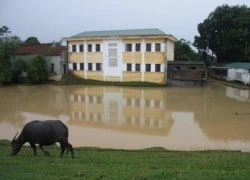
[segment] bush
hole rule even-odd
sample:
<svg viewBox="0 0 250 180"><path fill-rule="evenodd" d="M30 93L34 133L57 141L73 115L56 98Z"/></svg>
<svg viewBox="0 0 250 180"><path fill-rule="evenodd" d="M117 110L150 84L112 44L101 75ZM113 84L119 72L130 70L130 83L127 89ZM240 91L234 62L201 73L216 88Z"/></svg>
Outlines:
<svg viewBox="0 0 250 180"><path fill-rule="evenodd" d="M45 58L43 56L39 55L31 59L27 62L27 82L33 84L34 82L34 84L38 83L42 83L48 79L48 72Z"/></svg>
<svg viewBox="0 0 250 180"><path fill-rule="evenodd" d="M17 59L14 59L13 62L13 68L12 72L13 76L12 81L14 83L19 83L24 81L24 77L22 77L22 74L25 70L26 72L27 66L24 60L20 58Z"/></svg>

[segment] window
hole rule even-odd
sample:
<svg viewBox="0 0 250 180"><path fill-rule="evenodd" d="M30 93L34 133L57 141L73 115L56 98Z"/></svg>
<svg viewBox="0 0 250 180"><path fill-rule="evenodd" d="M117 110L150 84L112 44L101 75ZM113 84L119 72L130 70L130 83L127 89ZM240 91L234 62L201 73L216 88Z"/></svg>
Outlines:
<svg viewBox="0 0 250 180"><path fill-rule="evenodd" d="M151 71L151 64L146 64L146 71L149 72Z"/></svg>
<svg viewBox="0 0 250 180"><path fill-rule="evenodd" d="M108 47L114 47L112 48L117 47L117 43L110 43L109 42Z"/></svg>
<svg viewBox="0 0 250 180"><path fill-rule="evenodd" d="M84 63L80 63L80 70L84 70Z"/></svg>
<svg viewBox="0 0 250 180"><path fill-rule="evenodd" d="M91 71L92 69L92 63L88 63L88 70Z"/></svg>
<svg viewBox="0 0 250 180"><path fill-rule="evenodd" d="M96 63L96 69L97 71L101 71L102 70L101 67L101 63Z"/></svg>
<svg viewBox="0 0 250 180"><path fill-rule="evenodd" d="M74 94L73 97L73 102L77 102L78 100L78 95Z"/></svg>
<svg viewBox="0 0 250 180"><path fill-rule="evenodd" d="M102 97L101 96L97 96L97 104L102 104Z"/></svg>
<svg viewBox="0 0 250 180"><path fill-rule="evenodd" d="M100 52L100 44L96 44L96 52Z"/></svg>
<svg viewBox="0 0 250 180"><path fill-rule="evenodd" d="M127 64L127 71L132 71L132 64Z"/></svg>
<svg viewBox="0 0 250 180"><path fill-rule="evenodd" d="M85 100L85 95L80 95L80 102L83 102L84 104Z"/></svg>
<svg viewBox="0 0 250 180"><path fill-rule="evenodd" d="M195 70L197 68L195 66L192 66L188 68L191 69Z"/></svg>
<svg viewBox="0 0 250 180"><path fill-rule="evenodd" d="M88 52L92 52L92 44L88 44Z"/></svg>
<svg viewBox="0 0 250 180"><path fill-rule="evenodd" d="M77 63L73 63L73 70L77 70Z"/></svg>
<svg viewBox="0 0 250 180"><path fill-rule="evenodd" d="M159 64L155 64L155 72L160 72L160 67L162 66Z"/></svg>
<svg viewBox="0 0 250 180"><path fill-rule="evenodd" d="M93 103L94 101L93 95L92 97L90 94L89 99L89 103Z"/></svg>
<svg viewBox="0 0 250 180"><path fill-rule="evenodd" d="M132 99L131 98L127 98L127 104L125 105L129 106L132 106Z"/></svg>
<svg viewBox="0 0 250 180"><path fill-rule="evenodd" d="M125 47L125 51L127 52L131 52L132 50L132 44L126 44Z"/></svg>
<svg viewBox="0 0 250 180"><path fill-rule="evenodd" d="M135 105L138 107L140 107L140 99L135 99Z"/></svg>
<svg viewBox="0 0 250 180"><path fill-rule="evenodd" d="M160 43L156 43L155 46L155 52L160 52L161 50L161 44Z"/></svg>
<svg viewBox="0 0 250 180"><path fill-rule="evenodd" d="M117 58L108 58L109 60L109 67L117 67Z"/></svg>
<svg viewBox="0 0 250 180"><path fill-rule="evenodd" d="M142 64L136 64L135 66L135 70L138 71L140 71L140 67L142 67L140 65Z"/></svg>
<svg viewBox="0 0 250 180"><path fill-rule="evenodd" d="M178 66L174 66L173 69L178 70L181 68Z"/></svg>
<svg viewBox="0 0 250 180"><path fill-rule="evenodd" d="M151 43L146 43L146 50L147 52L151 52Z"/></svg>
<svg viewBox="0 0 250 180"><path fill-rule="evenodd" d="M112 49L110 48L108 52L109 57L117 57L118 56L117 52L118 54L117 49Z"/></svg>
<svg viewBox="0 0 250 180"><path fill-rule="evenodd" d="M54 71L54 63L51 63L51 65L50 72L53 73Z"/></svg>
<svg viewBox="0 0 250 180"><path fill-rule="evenodd" d="M80 52L84 52L84 48L83 44L80 44L79 46L79 50Z"/></svg>
<svg viewBox="0 0 250 180"><path fill-rule="evenodd" d="M140 43L136 43L136 52L140 52L141 50L141 44Z"/></svg>
<svg viewBox="0 0 250 180"><path fill-rule="evenodd" d="M149 108L150 106L150 101L151 100L147 99L145 101L145 107Z"/></svg>
<svg viewBox="0 0 250 180"><path fill-rule="evenodd" d="M76 52L76 45L72 45L72 52Z"/></svg>
<svg viewBox="0 0 250 180"><path fill-rule="evenodd" d="M67 68L66 64L63 64L63 73L66 74L66 69L67 71L66 67Z"/></svg>
<svg viewBox="0 0 250 180"><path fill-rule="evenodd" d="M160 108L160 100L155 100L154 105L155 108Z"/></svg>

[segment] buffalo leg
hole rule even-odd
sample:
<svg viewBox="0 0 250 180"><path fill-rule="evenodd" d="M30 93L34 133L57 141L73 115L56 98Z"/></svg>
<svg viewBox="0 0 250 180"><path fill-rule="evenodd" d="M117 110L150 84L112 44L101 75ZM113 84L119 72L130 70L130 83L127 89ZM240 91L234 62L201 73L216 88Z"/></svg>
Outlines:
<svg viewBox="0 0 250 180"><path fill-rule="evenodd" d="M35 144L31 143L30 144L34 152L34 156L36 156L37 155L36 148Z"/></svg>
<svg viewBox="0 0 250 180"><path fill-rule="evenodd" d="M64 142L60 142L61 151L61 155L60 155L62 158L65 150L65 143Z"/></svg>
<svg viewBox="0 0 250 180"><path fill-rule="evenodd" d="M73 159L75 157L74 154L73 148L71 144L69 143L67 143L67 149L69 149L72 157Z"/></svg>
<svg viewBox="0 0 250 180"><path fill-rule="evenodd" d="M39 144L40 149L44 152L45 156L50 156L49 152L45 150L44 150L43 146Z"/></svg>

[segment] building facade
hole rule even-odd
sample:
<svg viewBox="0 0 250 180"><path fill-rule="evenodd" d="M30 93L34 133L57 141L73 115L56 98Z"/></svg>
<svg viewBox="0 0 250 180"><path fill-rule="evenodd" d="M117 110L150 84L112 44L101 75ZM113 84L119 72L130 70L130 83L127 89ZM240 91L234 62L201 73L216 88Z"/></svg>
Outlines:
<svg viewBox="0 0 250 180"><path fill-rule="evenodd" d="M166 61L174 61L174 43L177 39L172 36L164 33L158 29L138 29L136 30L126 30L104 31L87 31L65 39L67 41L68 49L68 60L69 70L75 75L82 78L106 81L117 81L122 82L135 81L146 82L165 83L164 76Z"/></svg>
<svg viewBox="0 0 250 180"><path fill-rule="evenodd" d="M41 55L45 57L48 69L49 75L49 79L54 80L60 80L63 75L67 74L67 56L66 58L67 51L65 47L54 43L44 43L46 44L41 44L21 45L18 49L16 54L16 58L20 58L27 61L30 60L38 55Z"/></svg>

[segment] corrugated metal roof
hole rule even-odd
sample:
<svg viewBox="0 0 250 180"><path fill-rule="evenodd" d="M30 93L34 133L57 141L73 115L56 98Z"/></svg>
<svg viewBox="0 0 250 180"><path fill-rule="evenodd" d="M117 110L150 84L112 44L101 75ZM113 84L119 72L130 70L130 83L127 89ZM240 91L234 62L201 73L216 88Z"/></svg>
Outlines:
<svg viewBox="0 0 250 180"><path fill-rule="evenodd" d="M156 28L152 28L154 29L139 29L123 30L119 30L101 31L85 31L76 35L75 35L70 38L92 37L99 37L116 36L147 36L152 35L157 36L162 35L166 35L165 33L160 30Z"/></svg>
<svg viewBox="0 0 250 180"><path fill-rule="evenodd" d="M246 69L250 69L250 61L249 63L245 62L236 62L234 63L229 63L222 65L225 67L231 68L235 68L238 69L236 68Z"/></svg>

